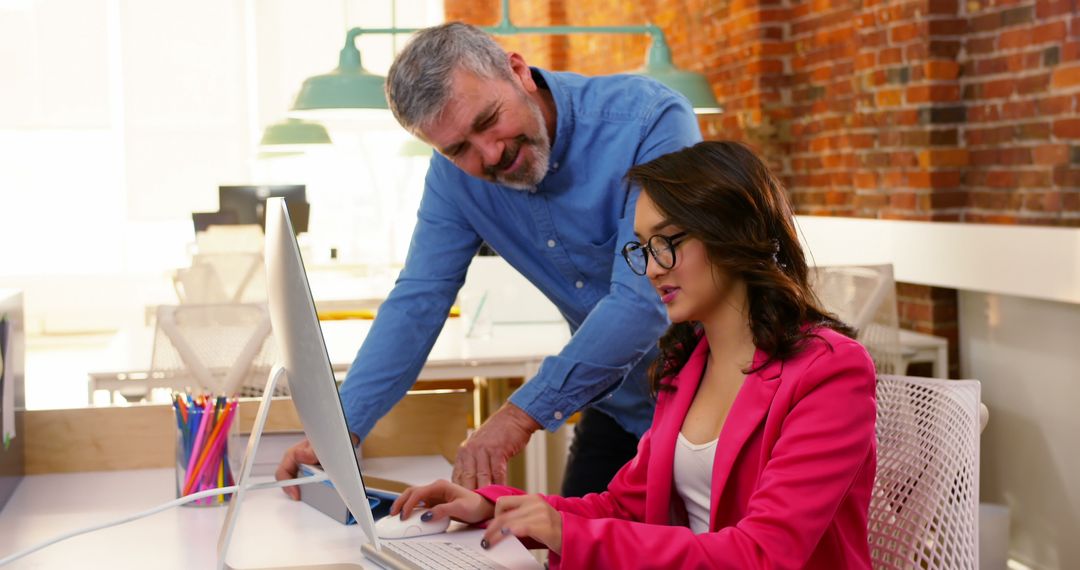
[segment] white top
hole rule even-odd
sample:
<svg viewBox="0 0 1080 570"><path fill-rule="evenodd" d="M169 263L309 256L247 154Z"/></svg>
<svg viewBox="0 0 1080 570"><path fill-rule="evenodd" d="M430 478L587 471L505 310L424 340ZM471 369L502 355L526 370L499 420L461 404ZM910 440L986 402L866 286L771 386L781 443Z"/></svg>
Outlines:
<svg viewBox="0 0 1080 570"><path fill-rule="evenodd" d="M683 499L689 519L689 525L694 534L701 534L709 531L710 513L711 480L717 442L717 438L703 444L693 444L679 432L674 459L674 482L677 493Z"/></svg>

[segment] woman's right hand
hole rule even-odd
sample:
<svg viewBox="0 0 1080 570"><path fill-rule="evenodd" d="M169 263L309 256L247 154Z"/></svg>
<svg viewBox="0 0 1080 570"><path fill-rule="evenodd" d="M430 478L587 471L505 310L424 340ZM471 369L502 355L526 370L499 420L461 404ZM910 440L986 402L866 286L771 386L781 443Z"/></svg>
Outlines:
<svg viewBox="0 0 1080 570"><path fill-rule="evenodd" d="M494 514L494 504L475 492L464 487L445 480L439 480L428 485L408 488L395 500L390 509L390 516L401 514L402 519L408 518L416 507L424 507L432 511L432 519L438 519L444 516L448 516L456 520L472 524L490 519Z"/></svg>

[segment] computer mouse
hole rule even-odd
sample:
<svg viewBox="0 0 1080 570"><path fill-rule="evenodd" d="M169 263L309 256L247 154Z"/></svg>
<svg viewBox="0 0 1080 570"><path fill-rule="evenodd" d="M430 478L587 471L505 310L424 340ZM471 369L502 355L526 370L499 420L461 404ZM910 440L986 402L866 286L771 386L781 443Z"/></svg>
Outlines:
<svg viewBox="0 0 1080 570"><path fill-rule="evenodd" d="M378 520L375 525L376 534L382 539L398 539L444 533L450 525L450 517L445 516L439 519L426 522L421 520L422 515L428 511L424 509L415 509L409 518L402 520L399 515L386 516Z"/></svg>

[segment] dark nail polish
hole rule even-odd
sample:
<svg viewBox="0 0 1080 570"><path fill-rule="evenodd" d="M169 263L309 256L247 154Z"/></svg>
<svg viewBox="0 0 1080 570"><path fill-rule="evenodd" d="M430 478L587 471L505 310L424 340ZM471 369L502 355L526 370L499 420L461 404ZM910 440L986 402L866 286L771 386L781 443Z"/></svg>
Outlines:
<svg viewBox="0 0 1080 570"><path fill-rule="evenodd" d="M490 548L490 544L486 538L485 538L481 540L481 547L486 550Z"/></svg>
<svg viewBox="0 0 1080 570"><path fill-rule="evenodd" d="M422 522L429 522L433 517L433 512L431 511L426 511L420 518Z"/></svg>

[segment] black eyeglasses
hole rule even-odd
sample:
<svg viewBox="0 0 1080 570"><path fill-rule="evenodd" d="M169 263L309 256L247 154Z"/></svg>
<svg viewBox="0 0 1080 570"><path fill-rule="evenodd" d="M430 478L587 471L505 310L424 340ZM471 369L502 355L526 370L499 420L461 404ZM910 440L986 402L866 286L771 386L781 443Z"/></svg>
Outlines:
<svg viewBox="0 0 1080 570"><path fill-rule="evenodd" d="M622 254L631 270L637 275L646 275L648 259L650 254L660 267L666 269L671 269L676 261L675 246L687 236L687 232L681 232L670 236L656 235L649 238L645 244L632 241L625 244L622 249Z"/></svg>

